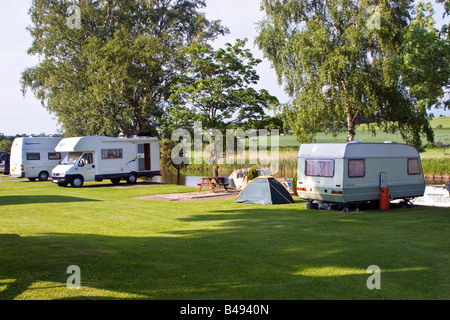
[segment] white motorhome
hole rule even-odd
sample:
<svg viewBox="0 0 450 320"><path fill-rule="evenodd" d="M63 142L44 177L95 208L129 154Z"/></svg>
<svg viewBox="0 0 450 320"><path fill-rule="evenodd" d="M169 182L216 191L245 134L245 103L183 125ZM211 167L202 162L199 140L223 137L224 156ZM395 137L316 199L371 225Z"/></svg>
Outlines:
<svg viewBox="0 0 450 320"><path fill-rule="evenodd" d="M62 137L21 137L14 139L11 149L10 166L10 176L18 178L28 178L31 182L37 179L40 181L46 181L50 175L52 169L64 158L65 154L55 150L56 145L61 141Z"/></svg>
<svg viewBox="0 0 450 320"><path fill-rule="evenodd" d="M345 204L375 201L379 199L381 186L389 188L391 200L398 199L410 199L423 196L425 189L425 182L419 154L415 148L407 145L393 142L377 143L363 143L359 140L348 143L333 143L301 144L298 155L297 191L300 198L311 202L315 200L327 203L338 203Z"/></svg>
<svg viewBox="0 0 450 320"><path fill-rule="evenodd" d="M81 187L85 181L101 181L105 179L110 179L112 183L119 183L123 178L130 184L135 183L138 177L151 177L161 174L160 167L160 152L158 139L153 137L119 138L100 136L88 136L82 137L64 138L54 149L59 152L68 152L67 156L62 160L61 164L55 167L52 172L52 181L60 186L66 186L70 184L74 187Z"/></svg>

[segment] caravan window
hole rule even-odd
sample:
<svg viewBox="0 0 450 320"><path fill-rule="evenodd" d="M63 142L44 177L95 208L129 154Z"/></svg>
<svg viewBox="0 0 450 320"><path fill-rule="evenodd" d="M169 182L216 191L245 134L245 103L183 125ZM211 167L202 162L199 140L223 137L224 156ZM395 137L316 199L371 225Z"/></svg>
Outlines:
<svg viewBox="0 0 450 320"><path fill-rule="evenodd" d="M40 160L40 153L26 153L26 156L27 160Z"/></svg>
<svg viewBox="0 0 450 320"><path fill-rule="evenodd" d="M61 153L57 152L58 153L48 153L48 160L61 160Z"/></svg>
<svg viewBox="0 0 450 320"><path fill-rule="evenodd" d="M305 162L305 174L306 176L327 177L333 177L334 175L334 160L330 160L310 159L306 159Z"/></svg>
<svg viewBox="0 0 450 320"><path fill-rule="evenodd" d="M348 177L351 178L364 177L365 175L365 160L363 159L352 159L348 160Z"/></svg>
<svg viewBox="0 0 450 320"><path fill-rule="evenodd" d="M102 149L101 152L101 158L104 159L122 159L122 149Z"/></svg>
<svg viewBox="0 0 450 320"><path fill-rule="evenodd" d="M421 168L420 163L418 158L411 158L413 159L408 159L407 167L407 171L409 175L417 175L421 174Z"/></svg>

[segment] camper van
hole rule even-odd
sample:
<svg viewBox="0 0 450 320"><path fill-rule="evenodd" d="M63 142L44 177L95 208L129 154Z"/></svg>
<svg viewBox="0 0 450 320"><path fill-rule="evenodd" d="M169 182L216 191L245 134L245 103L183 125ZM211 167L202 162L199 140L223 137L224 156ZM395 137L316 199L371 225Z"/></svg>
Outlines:
<svg viewBox="0 0 450 320"><path fill-rule="evenodd" d="M18 178L28 178L31 182L37 179L40 181L46 181L50 175L52 169L59 164L59 163L66 154L55 151L56 145L61 141L62 137L21 137L14 139L11 149L10 162L10 176Z"/></svg>
<svg viewBox="0 0 450 320"><path fill-rule="evenodd" d="M319 202L347 204L378 201L380 193L380 188L389 188L390 199L410 199L423 196L425 188L425 181L422 169L420 157L416 149L410 146L393 142L377 143L364 143L360 140L348 143L335 143L301 144L298 155L297 191L300 198L311 202L315 200Z"/></svg>
<svg viewBox="0 0 450 320"><path fill-rule="evenodd" d="M160 169L160 152L158 139L153 137L118 138L99 136L87 136L83 137L64 138L54 149L58 152L67 152L67 156L62 160L61 164L55 167L52 171L52 181L60 186L66 186L69 184L74 187L81 187L85 181L101 181L105 179L110 179L112 183L118 183L123 179L132 184L136 182L137 178L142 176L151 177L161 174Z"/></svg>

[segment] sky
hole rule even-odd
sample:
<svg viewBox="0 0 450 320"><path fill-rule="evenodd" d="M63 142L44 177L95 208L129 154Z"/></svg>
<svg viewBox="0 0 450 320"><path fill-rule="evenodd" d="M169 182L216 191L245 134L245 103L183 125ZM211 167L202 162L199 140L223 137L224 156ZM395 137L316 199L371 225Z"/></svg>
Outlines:
<svg viewBox="0 0 450 320"><path fill-rule="evenodd" d="M29 90L24 97L21 91L20 78L23 71L28 67L34 66L39 62L37 57L27 55L26 51L31 46L32 40L25 28L30 25L28 10L32 0L0 0L0 112L0 132L6 135L27 134L50 134L57 133L60 128L54 115L50 115ZM260 10L260 0L206 0L207 8L204 10L208 19L221 20L223 25L229 28L230 32L227 36L217 39L213 45L217 48L222 47L228 42L234 43L235 39L248 39L247 46L255 57L263 60L257 69L260 80L257 89L265 88L281 102L287 102L289 98L277 81L276 75L269 62L264 58L262 53L254 44L254 40L257 34L256 23L262 20L263 14ZM437 25L442 24L442 11L437 11L436 16ZM433 111L436 116L440 113Z"/></svg>

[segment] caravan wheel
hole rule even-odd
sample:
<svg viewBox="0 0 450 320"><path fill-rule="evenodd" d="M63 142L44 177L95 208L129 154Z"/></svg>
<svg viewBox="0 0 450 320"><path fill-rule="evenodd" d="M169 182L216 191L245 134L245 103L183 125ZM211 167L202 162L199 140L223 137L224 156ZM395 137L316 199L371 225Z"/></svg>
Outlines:
<svg viewBox="0 0 450 320"><path fill-rule="evenodd" d="M121 179L119 178L113 178L109 180L114 184L119 184Z"/></svg>
<svg viewBox="0 0 450 320"><path fill-rule="evenodd" d="M133 174L129 176L129 178L128 176L126 180L128 184L132 184L136 183L137 179L137 177Z"/></svg>

